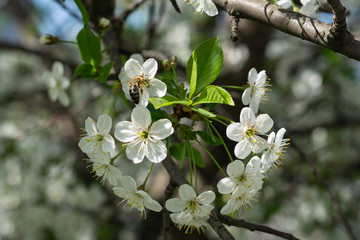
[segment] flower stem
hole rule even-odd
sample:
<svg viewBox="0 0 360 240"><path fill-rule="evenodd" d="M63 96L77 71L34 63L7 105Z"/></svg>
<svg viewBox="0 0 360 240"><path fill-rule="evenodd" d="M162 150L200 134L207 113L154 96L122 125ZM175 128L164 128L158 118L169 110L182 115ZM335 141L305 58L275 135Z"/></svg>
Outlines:
<svg viewBox="0 0 360 240"><path fill-rule="evenodd" d="M141 185L145 187L143 188L145 188L147 182L151 172L152 172L153 166L154 168L155 163L152 163L149 170L145 180L144 179L144 183Z"/></svg>
<svg viewBox="0 0 360 240"><path fill-rule="evenodd" d="M220 118L219 119L232 123L234 122L230 119L218 114L216 114L216 118Z"/></svg>
<svg viewBox="0 0 360 240"><path fill-rule="evenodd" d="M208 118L210 119L218 122L227 127L229 125L227 124L221 120L216 118Z"/></svg>
<svg viewBox="0 0 360 240"><path fill-rule="evenodd" d="M195 141L206 151L209 156L213 161L219 169L224 176L227 177L227 176L224 171L223 171L221 167L214 157L213 156L206 148L202 143L197 140Z"/></svg>
<svg viewBox="0 0 360 240"><path fill-rule="evenodd" d="M194 186L195 184L195 191L197 194L197 178L196 167L196 163L194 158L194 154L190 143L189 141L189 147L191 155L191 161L193 165L193 169L195 181Z"/></svg>
<svg viewBox="0 0 360 240"><path fill-rule="evenodd" d="M189 156L190 152L190 146L191 148L189 140L186 140L186 145L188 156L189 163L190 177L190 183L191 187L193 185L192 180L192 167L191 160L191 156Z"/></svg>
<svg viewBox="0 0 360 240"><path fill-rule="evenodd" d="M232 156L231 155L223 139L217 130L213 125L213 124L210 123L210 125L217 135L221 141L229 157L231 162L233 162Z"/></svg>
<svg viewBox="0 0 360 240"><path fill-rule="evenodd" d="M121 150L117 155L112 158L111 157L110 164L114 164L113 163L121 154L123 154L123 152L127 149L125 148Z"/></svg>
<svg viewBox="0 0 360 240"><path fill-rule="evenodd" d="M61 40L59 38L58 42L65 43L75 44L78 45L78 43L73 41Z"/></svg>
<svg viewBox="0 0 360 240"><path fill-rule="evenodd" d="M227 88L241 90L243 90L243 92L246 88L238 86L233 86L225 85L221 85L218 87Z"/></svg>

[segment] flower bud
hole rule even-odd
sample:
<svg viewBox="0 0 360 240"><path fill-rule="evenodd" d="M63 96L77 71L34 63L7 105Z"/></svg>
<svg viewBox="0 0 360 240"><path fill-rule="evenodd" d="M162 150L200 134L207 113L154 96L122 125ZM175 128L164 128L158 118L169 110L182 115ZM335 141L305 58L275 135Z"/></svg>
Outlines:
<svg viewBox="0 0 360 240"><path fill-rule="evenodd" d="M162 63L163 67L163 68L165 71L169 71L171 69L168 59L164 59Z"/></svg>
<svg viewBox="0 0 360 240"><path fill-rule="evenodd" d="M173 69L174 68L177 66L177 57L176 56L172 56L170 59L170 65Z"/></svg>
<svg viewBox="0 0 360 240"><path fill-rule="evenodd" d="M103 30L105 30L109 28L110 26L110 20L106 18L101 18L99 21L99 27Z"/></svg>
<svg viewBox="0 0 360 240"><path fill-rule="evenodd" d="M53 36L49 34L45 34L43 35L39 38L39 42L42 44L46 45L50 45L58 43L58 38Z"/></svg>

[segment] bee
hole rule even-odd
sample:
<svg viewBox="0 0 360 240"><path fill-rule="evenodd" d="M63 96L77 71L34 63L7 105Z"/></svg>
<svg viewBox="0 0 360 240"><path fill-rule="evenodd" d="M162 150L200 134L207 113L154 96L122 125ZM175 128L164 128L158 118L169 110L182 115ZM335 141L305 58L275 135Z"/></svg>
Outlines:
<svg viewBox="0 0 360 240"><path fill-rule="evenodd" d="M129 94L131 99L135 104L139 104L140 98L140 93L143 94L143 91L144 87L148 87L149 83L149 79L143 75L142 75L132 78L129 82Z"/></svg>

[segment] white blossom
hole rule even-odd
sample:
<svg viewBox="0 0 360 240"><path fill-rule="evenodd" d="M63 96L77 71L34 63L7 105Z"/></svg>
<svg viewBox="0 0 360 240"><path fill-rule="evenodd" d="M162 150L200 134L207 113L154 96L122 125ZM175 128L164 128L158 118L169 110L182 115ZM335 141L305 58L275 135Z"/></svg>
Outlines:
<svg viewBox="0 0 360 240"><path fill-rule="evenodd" d="M319 3L318 5L317 0L300 0L302 6L300 10L300 14L301 13L308 16L315 16L318 10L319 6Z"/></svg>
<svg viewBox="0 0 360 240"><path fill-rule="evenodd" d="M127 121L123 121L116 124L115 131L115 137L122 142L127 143L126 152L126 156L136 164L142 162L145 157L152 162L157 163L165 159L167 155L167 149L165 144L162 140L171 135L174 131L171 121L167 119L161 119L153 123L152 122L149 110L141 106L138 106L133 109L131 116L131 122Z"/></svg>
<svg viewBox="0 0 360 240"><path fill-rule="evenodd" d="M228 126L226 130L226 134L228 138L234 141L238 142L234 150L235 156L240 159L244 159L249 155L251 151L255 153L260 153L264 149L268 147L268 143L265 139L260 136L263 135L269 131L273 125L273 121L268 114L261 114L255 118L255 115L250 108L246 107L241 110L240 116L240 122L233 123Z"/></svg>
<svg viewBox="0 0 360 240"><path fill-rule="evenodd" d="M204 12L209 16L214 16L218 14L218 11L216 5L211 1L213 0L186 0L183 2L187 2L185 3L190 4L195 8L196 12L201 14Z"/></svg>
<svg viewBox="0 0 360 240"><path fill-rule="evenodd" d="M180 185L179 192L180 198L173 198L166 201L165 205L166 209L173 213L169 215L173 222L177 225L179 229L186 228L186 232L196 229L197 231L204 230L204 226L206 225L206 221L209 217L210 213L214 208L211 204L215 199L215 193L211 191L202 192L198 197L194 190L191 186L187 184Z"/></svg>
<svg viewBox="0 0 360 240"><path fill-rule="evenodd" d="M70 80L66 77L64 75L64 67L62 63L60 62L55 62L53 63L51 72L46 72L43 77L44 80L48 88L48 93L51 100L54 101L59 100L62 105L65 106L69 106L70 104L70 99L68 95L65 90L70 87Z"/></svg>
<svg viewBox="0 0 360 240"><path fill-rule="evenodd" d="M99 162L106 164L110 163L110 158L105 154L115 150L115 143L113 137L109 133L112 126L112 118L108 115L104 114L99 116L97 123L92 119L88 117L85 122L85 129L86 133L80 140L78 145L82 151L88 155L92 161Z"/></svg>
<svg viewBox="0 0 360 240"><path fill-rule="evenodd" d="M122 176L122 174L119 168L116 167L109 163L108 164L104 164L98 161L97 161L92 164L92 171L96 174L98 178L101 178L101 183L104 184L106 180L112 185L115 186L117 186L117 182ZM107 152L107 157L110 158L110 154L108 153ZM107 161L110 162L110 160Z"/></svg>
<svg viewBox="0 0 360 240"><path fill-rule="evenodd" d="M258 113L259 103L268 100L267 91L267 87L270 86L268 83L265 70L263 70L259 73L258 74L256 70L257 69L253 68L249 71L248 76L248 82L250 86L243 92L242 99L243 104L246 105L250 104L249 106L254 113Z"/></svg>
<svg viewBox="0 0 360 240"><path fill-rule="evenodd" d="M284 133L285 135L286 130L285 128L281 128L277 133L273 132L268 136L268 145L269 147L265 149L261 158L262 165L261 169L263 173L264 172L268 171L270 168L274 167L276 168L280 163L280 159L284 157L284 155L286 147L289 143L288 144L289 139L283 139Z"/></svg>
<svg viewBox="0 0 360 240"><path fill-rule="evenodd" d="M258 192L262 187L262 183L258 182L250 186L248 186L242 185L237 187L236 189L232 194L230 199L225 206L221 209L220 213L225 215L229 214L233 214L237 213L241 214L243 211L247 211L252 202L256 201L258 196Z"/></svg>
<svg viewBox="0 0 360 240"><path fill-rule="evenodd" d="M121 177L121 187L114 187L113 190L116 195L123 199L120 203L126 202L124 207L130 205L131 209L136 208L139 212L140 210L140 216L141 218L144 213L145 219L146 217L145 212L145 208L149 209L156 212L160 212L162 210L162 206L156 201L151 198L146 192L142 190L138 190L137 184L133 178L129 176L125 176Z"/></svg>
<svg viewBox="0 0 360 240"><path fill-rule="evenodd" d="M278 5L284 8L290 8L292 5L292 0L279 0L275 3Z"/></svg>
<svg viewBox="0 0 360 240"><path fill-rule="evenodd" d="M227 167L227 174L230 176L220 180L217 185L218 191L222 194L234 193L239 186L243 186L250 187L255 184L256 185L261 185L262 183L263 174L260 172L261 162L260 157L254 156L248 163L245 168L243 163L239 160L236 160L230 163Z"/></svg>
<svg viewBox="0 0 360 240"><path fill-rule="evenodd" d="M150 97L163 97L166 93L167 89L167 85L160 80L155 78L156 73L158 68L157 62L152 57L144 62L142 56L139 54L133 54L130 58L125 64L124 68L122 68L120 73L119 78L121 82L123 90L127 99L131 100L129 91L130 89L130 85L136 84L138 86L139 94L139 105L146 107L148 103Z"/></svg>

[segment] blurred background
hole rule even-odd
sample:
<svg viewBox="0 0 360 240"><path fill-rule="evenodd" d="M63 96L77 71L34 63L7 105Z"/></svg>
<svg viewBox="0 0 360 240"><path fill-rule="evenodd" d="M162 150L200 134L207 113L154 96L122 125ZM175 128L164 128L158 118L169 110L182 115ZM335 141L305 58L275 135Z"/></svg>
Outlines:
<svg viewBox="0 0 360 240"><path fill-rule="evenodd" d="M284 137L292 139L280 169L269 174L257 203L245 214L240 217L248 221L269 226L282 231L291 233L301 239L355 239L360 237L360 118L360 67L359 62L256 23L241 19L239 25L239 42L233 43L230 38L229 16L222 12L214 18L194 13L194 9L178 0L182 14L177 13L168 0L148 0L128 16L123 29L121 51L124 56L147 50L155 56L177 56L179 61L178 74L185 82L186 78L184 68L192 50L204 40L218 36L224 51L224 65L220 76L215 82L220 85L244 85L247 81L247 73L253 66L259 71L265 69L272 85L268 102L260 105L260 112L268 113L275 122L274 132L283 126L288 130ZM91 116L95 121L100 114L109 113L113 118L113 125L129 117L130 111L117 92L91 79L76 79L72 77L75 67L82 63L76 44L62 44L50 46L41 45L37 39L46 32L67 41L76 41L76 36L83 25L80 14L73 0L0 0L0 239L9 240L32 239L36 240L75 239L83 240L138 239L158 239L161 223L161 214L149 212L145 221L135 212L130 212L117 204L121 201L107 185L102 186L93 176L77 144L86 118ZM65 107L50 100L44 73L51 70L53 61L61 61L65 67L65 76L71 79L71 86L67 91L71 100L70 107ZM199 171L199 188L216 190L216 183L222 177L215 165L203 154L207 166ZM169 176L159 163L150 179L150 195L161 203ZM343 3L348 10L348 29L360 37L360 2L355 0L344 0ZM148 160L136 166L130 160L119 158L118 162L122 172L143 180L149 167ZM214 110L238 122L241 107L241 92L233 91L236 107L218 107ZM277 237L244 229L231 227L231 231L237 239L277 239ZM215 233L184 235L172 226L172 239L217 239ZM229 162L221 146L208 147L224 168ZM115 17L133 5L133 0L116 0ZM332 22L331 13L319 13L317 18L326 22ZM235 142L228 141L229 150L234 148ZM218 125L220 132L225 133L225 129Z"/></svg>

